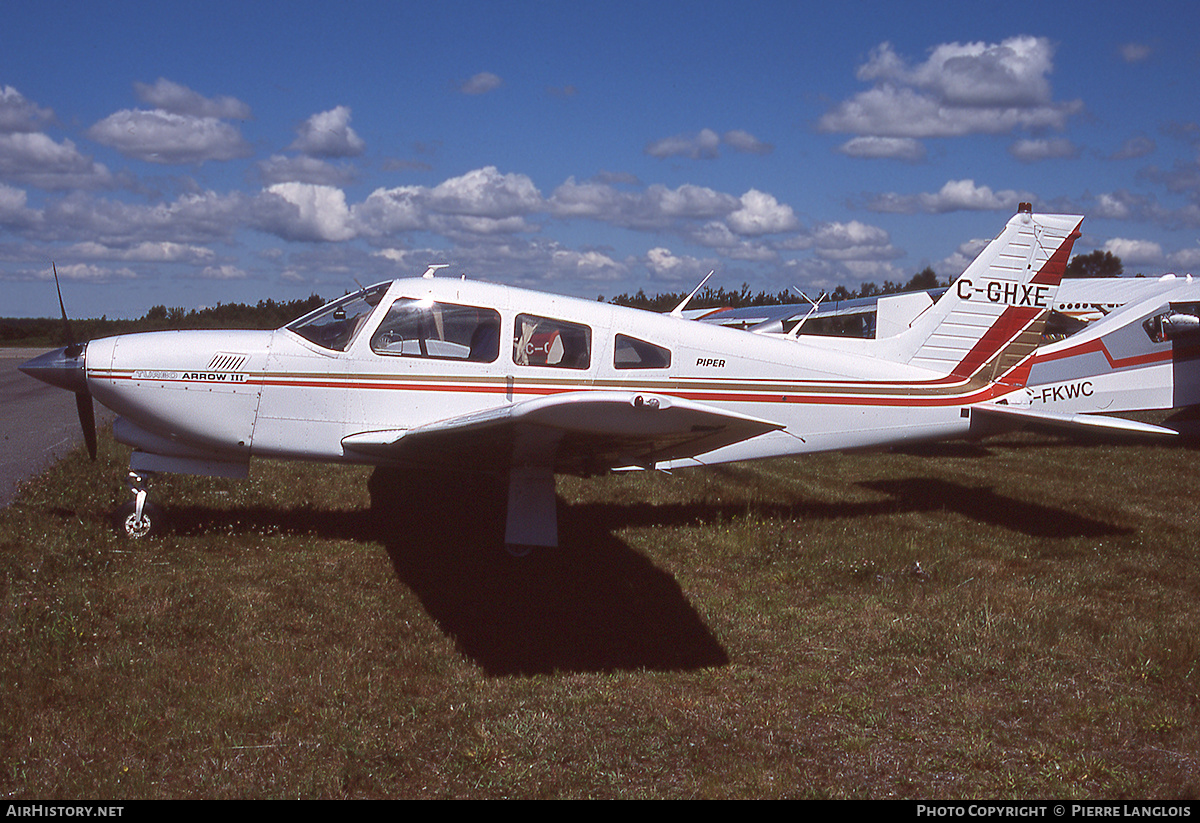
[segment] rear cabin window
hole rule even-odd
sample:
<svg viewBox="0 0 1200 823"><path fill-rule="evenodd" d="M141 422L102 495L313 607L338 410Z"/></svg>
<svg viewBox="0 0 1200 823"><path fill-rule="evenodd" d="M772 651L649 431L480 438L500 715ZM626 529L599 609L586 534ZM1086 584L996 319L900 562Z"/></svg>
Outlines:
<svg viewBox="0 0 1200 823"><path fill-rule="evenodd" d="M615 340L614 353L614 368L619 369L652 369L669 368L671 364L671 352L666 348L635 338L617 333Z"/></svg>
<svg viewBox="0 0 1200 823"><path fill-rule="evenodd" d="M499 357L500 315L491 309L406 298L400 298L393 303L371 340L371 347L378 354L385 355L480 362L493 362Z"/></svg>
<svg viewBox="0 0 1200 823"><path fill-rule="evenodd" d="M516 317L513 347L513 360L516 365L580 369L587 369L590 365L591 331L589 327L565 321L525 314Z"/></svg>

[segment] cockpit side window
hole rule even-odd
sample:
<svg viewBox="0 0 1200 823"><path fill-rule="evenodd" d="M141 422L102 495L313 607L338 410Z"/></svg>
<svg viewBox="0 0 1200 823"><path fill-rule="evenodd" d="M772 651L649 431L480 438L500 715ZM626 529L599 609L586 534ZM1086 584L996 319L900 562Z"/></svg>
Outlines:
<svg viewBox="0 0 1200 823"><path fill-rule="evenodd" d="M496 310L401 297L395 301L371 339L371 347L377 353L383 355L489 362L495 361L499 356L500 316Z"/></svg>
<svg viewBox="0 0 1200 823"><path fill-rule="evenodd" d="M513 360L516 365L529 366L543 366L576 369L587 369L590 365L591 329L584 325L528 314L517 315L513 344Z"/></svg>
<svg viewBox="0 0 1200 823"><path fill-rule="evenodd" d="M358 331L386 293L389 284L382 284L344 296L294 321L285 327L320 347L336 351L346 351Z"/></svg>
<svg viewBox="0 0 1200 823"><path fill-rule="evenodd" d="M671 351L665 348L636 338L621 334L617 334L615 339L614 354L614 368L619 369L652 369L669 368L671 364Z"/></svg>
<svg viewBox="0 0 1200 823"><path fill-rule="evenodd" d="M1200 303L1177 303L1171 302L1167 309L1143 321L1143 327L1153 343L1163 343L1184 338L1193 340L1200 335Z"/></svg>

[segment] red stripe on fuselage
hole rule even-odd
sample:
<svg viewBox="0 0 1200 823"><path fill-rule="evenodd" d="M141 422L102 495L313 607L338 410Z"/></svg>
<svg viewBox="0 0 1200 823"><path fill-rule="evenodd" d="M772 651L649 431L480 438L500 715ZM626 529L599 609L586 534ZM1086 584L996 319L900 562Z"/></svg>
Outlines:
<svg viewBox="0 0 1200 823"><path fill-rule="evenodd" d="M1042 309L1010 306L1006 308L952 372L952 376L967 378L975 374L996 356L1040 314Z"/></svg>

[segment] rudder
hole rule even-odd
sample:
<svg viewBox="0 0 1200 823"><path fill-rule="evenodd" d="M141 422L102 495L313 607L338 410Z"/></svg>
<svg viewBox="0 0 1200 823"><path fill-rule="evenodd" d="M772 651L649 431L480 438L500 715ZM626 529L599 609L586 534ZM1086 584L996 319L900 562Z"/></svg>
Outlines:
<svg viewBox="0 0 1200 823"><path fill-rule="evenodd" d="M1036 349L1083 218L1076 215L1034 215L1028 204L1023 204L1017 214L1009 220L1004 230L986 247L933 306L914 321L910 328L899 336L899 360L964 380L979 377L989 382L1003 379L1005 383L1023 384L1028 372L1030 354Z"/></svg>

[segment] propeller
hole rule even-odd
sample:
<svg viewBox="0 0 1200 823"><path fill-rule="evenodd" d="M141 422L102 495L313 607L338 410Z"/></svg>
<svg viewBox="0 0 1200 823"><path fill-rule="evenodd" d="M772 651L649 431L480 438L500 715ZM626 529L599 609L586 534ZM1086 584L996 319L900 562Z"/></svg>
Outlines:
<svg viewBox="0 0 1200 823"><path fill-rule="evenodd" d="M20 365L21 371L46 383L73 392L76 396L77 410L85 442L91 459L95 461L97 454L97 438L93 402L87 385L86 358L86 344L77 342L67 317L55 265L54 277L59 300L67 346L41 355Z"/></svg>
<svg viewBox="0 0 1200 823"><path fill-rule="evenodd" d="M54 271L54 288L59 294L59 309L62 313L62 330L66 336L67 346L63 354L65 359L79 361L79 370L83 372L83 388L76 392L76 409L79 414L79 427L83 429L83 440L88 448L88 456L96 460L96 410L91 401L91 393L88 389L88 374L84 365L84 353L87 347L82 343L77 343L71 328L71 322L67 318L67 308L62 303L62 288L59 284L59 267L50 262L50 266Z"/></svg>
<svg viewBox="0 0 1200 823"><path fill-rule="evenodd" d="M97 456L97 439L95 417L93 402L89 392L78 392L76 396L76 405L83 434L90 459L95 462Z"/></svg>
<svg viewBox="0 0 1200 823"><path fill-rule="evenodd" d="M85 354L86 346L76 341L66 313L56 269L56 265L52 263L54 276L67 345L62 353L63 361L77 361L75 366L81 374L82 380L75 381L79 384L72 387L75 393L77 410L84 439L90 458L94 461L97 456L97 439L93 401L86 383Z"/></svg>

